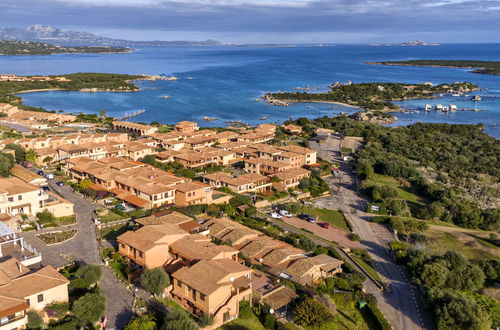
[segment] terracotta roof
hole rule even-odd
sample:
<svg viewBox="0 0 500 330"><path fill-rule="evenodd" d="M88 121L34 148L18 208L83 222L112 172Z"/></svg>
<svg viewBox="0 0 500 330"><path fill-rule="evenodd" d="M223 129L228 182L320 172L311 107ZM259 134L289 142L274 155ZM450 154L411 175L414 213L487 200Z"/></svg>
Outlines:
<svg viewBox="0 0 500 330"><path fill-rule="evenodd" d="M175 211L171 212L171 213L163 215L158 216L154 215L134 220L138 223L142 225L146 225L163 224L167 223L177 225L194 220L190 217Z"/></svg>
<svg viewBox="0 0 500 330"><path fill-rule="evenodd" d="M284 285L278 287L271 292L265 295L265 296L262 300L263 303L270 306L271 308L278 309L284 307L292 302L299 297L293 290L286 286L282 286Z"/></svg>
<svg viewBox="0 0 500 330"><path fill-rule="evenodd" d="M210 186L200 182L196 181L189 181L191 182L180 183L176 184L175 187L176 191L184 192L188 192L201 189L210 189Z"/></svg>
<svg viewBox="0 0 500 330"><path fill-rule="evenodd" d="M264 265L273 267L290 260L290 259L304 257L304 251L300 249L290 247L290 248L275 249L270 252L263 257L263 263Z"/></svg>
<svg viewBox="0 0 500 330"><path fill-rule="evenodd" d="M14 195L21 194L34 191L38 191L40 188L30 184L16 177L9 178L0 178L0 193L6 193L9 195Z"/></svg>
<svg viewBox="0 0 500 330"><path fill-rule="evenodd" d="M17 164L16 164L11 168L11 173L15 176L29 183L36 181L46 182L45 178Z"/></svg>
<svg viewBox="0 0 500 330"><path fill-rule="evenodd" d="M230 280L231 275L239 273L250 273L251 269L232 260L226 259L218 259L216 260L202 260L190 267L185 267L172 274L172 276L194 289L206 295L209 295L221 287L231 287L232 283Z"/></svg>
<svg viewBox="0 0 500 330"><path fill-rule="evenodd" d="M149 205L151 203L150 202L146 200L135 195L129 194L130 193L125 193L115 196L119 199L126 201L126 202L138 207L145 207Z"/></svg>
<svg viewBox="0 0 500 330"><path fill-rule="evenodd" d="M142 227L135 231L129 231L117 237L117 240L133 247L140 251L145 252L149 250L157 245L167 245L167 243L162 243L161 239L167 236L187 235L187 232L178 228L174 225L168 224L164 224L160 225L150 225Z"/></svg>
<svg viewBox="0 0 500 330"><path fill-rule="evenodd" d="M311 149L299 146L293 145L287 145L289 146L285 146L277 147L280 149L286 151L288 151L305 155L315 153L317 152Z"/></svg>
<svg viewBox="0 0 500 330"><path fill-rule="evenodd" d="M191 235L183 238L171 244L171 248L172 252L177 254L187 259L192 260L209 260L213 259L217 257L226 257L237 254L239 250L223 245L217 245L211 242L209 238L207 238L204 240L197 240L195 235ZM191 236L195 236L194 238Z"/></svg>
<svg viewBox="0 0 500 330"><path fill-rule="evenodd" d="M319 267L323 270L327 272L331 271L341 266L343 262L337 259L324 254L322 254L312 257L308 257L296 260L291 263L283 272L292 277L292 279L298 279L304 276L315 267Z"/></svg>

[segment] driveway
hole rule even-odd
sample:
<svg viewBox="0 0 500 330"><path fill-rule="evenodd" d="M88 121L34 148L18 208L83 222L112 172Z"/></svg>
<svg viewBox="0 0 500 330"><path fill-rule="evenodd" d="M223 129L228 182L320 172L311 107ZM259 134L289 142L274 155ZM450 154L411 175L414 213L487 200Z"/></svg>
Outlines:
<svg viewBox="0 0 500 330"><path fill-rule="evenodd" d="M281 217L283 221L295 227L307 230L320 237L330 241L336 242L341 245L351 248L360 248L362 247L360 242L353 241L349 239L350 233L330 225L329 229L320 227L317 223L311 223L296 217L286 218L288 217Z"/></svg>
<svg viewBox="0 0 500 330"><path fill-rule="evenodd" d="M92 213L96 209L96 205L73 192L71 188L66 186L60 187L54 184L58 180L47 180L50 190L57 193L67 200L73 203L77 221L75 225L64 227L64 229L77 229L78 231L74 238L63 243L50 246L45 244L34 236L41 232L26 232L21 234L28 243L42 253L42 264L57 267L65 266L69 260L63 256L88 264L96 264L101 266L102 272L102 277L100 281L100 286L104 295L106 296L106 315L108 319L108 329L121 328L133 317L132 307L134 298L132 294L116 277L108 268L104 267L99 252L99 246L96 233L96 228L92 220ZM44 232L54 231L59 229L50 228L43 231Z"/></svg>
<svg viewBox="0 0 500 330"><path fill-rule="evenodd" d="M361 238L361 243L372 259L372 264L386 285L390 289L380 293L376 293L378 304L381 310L395 329L430 329L434 328L431 318L424 309L423 302L415 286L410 282L406 273L400 266L396 265L388 250L388 244L395 239L389 229L385 225L370 223L371 217L365 213L367 201L359 196L357 179L352 172L350 162L344 162L334 151L338 142L328 137L319 143L312 141L309 146L318 151L318 155L328 161L340 163L340 174L336 177L332 177L327 180L333 195L315 200L315 204L321 207L332 209L341 209L353 226L353 231L357 232Z"/></svg>

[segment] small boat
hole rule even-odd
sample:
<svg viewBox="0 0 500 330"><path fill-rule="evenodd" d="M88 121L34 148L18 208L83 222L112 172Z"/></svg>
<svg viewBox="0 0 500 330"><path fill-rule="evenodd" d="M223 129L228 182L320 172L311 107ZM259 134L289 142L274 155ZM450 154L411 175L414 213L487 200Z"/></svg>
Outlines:
<svg viewBox="0 0 500 330"><path fill-rule="evenodd" d="M472 97L471 100L474 101L481 101L482 100L480 96L478 95L476 95Z"/></svg>
<svg viewBox="0 0 500 330"><path fill-rule="evenodd" d="M185 79L189 80L194 80L195 78L190 76Z"/></svg>
<svg viewBox="0 0 500 330"><path fill-rule="evenodd" d="M167 95L162 95L164 96L160 96L160 98L167 99L170 97Z"/></svg>
<svg viewBox="0 0 500 330"><path fill-rule="evenodd" d="M427 112L432 110L432 105L430 104L426 104L425 107L425 111Z"/></svg>
<svg viewBox="0 0 500 330"><path fill-rule="evenodd" d="M457 97L461 96L464 94L461 92L455 92L457 93L452 93L452 96Z"/></svg>
<svg viewBox="0 0 500 330"><path fill-rule="evenodd" d="M218 120L217 118L205 116L204 118L203 116L203 120L206 121L214 121Z"/></svg>
<svg viewBox="0 0 500 330"><path fill-rule="evenodd" d="M264 117L260 117L260 120L265 120L269 117L267 116L262 116Z"/></svg>
<svg viewBox="0 0 500 330"><path fill-rule="evenodd" d="M314 108L311 106L306 106L306 109L310 109L309 110Z"/></svg>

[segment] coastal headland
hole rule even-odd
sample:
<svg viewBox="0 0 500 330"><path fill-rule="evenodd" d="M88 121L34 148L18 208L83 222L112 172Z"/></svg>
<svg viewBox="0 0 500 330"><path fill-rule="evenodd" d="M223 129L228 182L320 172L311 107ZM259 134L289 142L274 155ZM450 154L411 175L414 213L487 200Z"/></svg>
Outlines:
<svg viewBox="0 0 500 330"><path fill-rule="evenodd" d="M6 79L0 79L0 103L8 103L22 108L28 110L43 111L43 109L30 107L22 104L22 97L17 94L47 91L69 91L92 92L135 92L140 91L140 88L134 84L134 81L143 80L175 80L175 77L169 77L153 75L136 75L103 73L74 73L58 76L22 76L4 75Z"/></svg>
<svg viewBox="0 0 500 330"><path fill-rule="evenodd" d="M387 61L371 62L367 62L367 64L389 65L392 66L409 66L432 67L455 68L459 68L472 69L472 73L492 75L500 75L500 62L494 61L487 61L465 60L409 60L407 61Z"/></svg>

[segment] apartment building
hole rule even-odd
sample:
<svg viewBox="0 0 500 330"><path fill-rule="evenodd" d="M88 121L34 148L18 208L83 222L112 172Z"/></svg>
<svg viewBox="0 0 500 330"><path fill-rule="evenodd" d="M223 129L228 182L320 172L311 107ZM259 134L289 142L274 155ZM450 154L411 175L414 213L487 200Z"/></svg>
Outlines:
<svg viewBox="0 0 500 330"><path fill-rule="evenodd" d="M289 125L282 125L283 128L289 131L293 135L300 135L302 132L302 127L300 126L295 125L291 124L287 124Z"/></svg>
<svg viewBox="0 0 500 330"><path fill-rule="evenodd" d="M297 188L300 183L302 179L310 177L310 171L302 168L292 168L281 172L275 173L273 176L277 177L280 180L272 183L274 188L280 191L285 191L289 189L293 189Z"/></svg>
<svg viewBox="0 0 500 330"><path fill-rule="evenodd" d="M193 132L199 130L197 123L188 121L180 121L182 122L178 122L174 127L175 130L182 133L188 133Z"/></svg>
<svg viewBox="0 0 500 330"><path fill-rule="evenodd" d="M270 190L272 185L270 178L259 174L253 173L244 174L237 177L231 175L226 172L217 172L208 174L202 176L203 182L217 188L225 187L230 189L234 192L239 193L245 193L249 192L260 193L264 193Z"/></svg>
<svg viewBox="0 0 500 330"><path fill-rule="evenodd" d="M173 259L169 252L170 246L176 241L189 235L187 232L172 224L161 224L159 225L147 225L142 227L135 231L128 231L117 237L118 247L118 253L140 266L149 269L163 266Z"/></svg>
<svg viewBox="0 0 500 330"><path fill-rule="evenodd" d="M112 128L117 131L120 132L124 132L141 136L152 134L158 131L158 128L153 126L140 124L131 122L119 121L113 121L112 124Z"/></svg>
<svg viewBox="0 0 500 330"><path fill-rule="evenodd" d="M54 302L68 302L68 288L69 280L60 274L51 266L46 266L35 271L31 271L17 260L13 258L8 259L0 262L0 330L5 330L20 329L26 327L28 321L27 312L31 309L36 311L40 311L48 305Z"/></svg>
<svg viewBox="0 0 500 330"><path fill-rule="evenodd" d="M209 185L196 181L190 181L177 184L174 186L175 190L175 204L182 207L187 206L198 204L211 204L213 201L213 193L212 189Z"/></svg>
<svg viewBox="0 0 500 330"><path fill-rule="evenodd" d="M215 260L202 260L189 267L184 267L172 274L173 284L173 288L171 294L174 300L196 315L213 315L216 326L237 318L239 311L239 304L243 301L252 301L252 271L251 269L232 260L226 259L217 259Z"/></svg>
<svg viewBox="0 0 500 330"><path fill-rule="evenodd" d="M283 151L298 154L301 156L301 160L304 166L305 165L312 165L316 163L317 161L317 152L311 149L299 146L294 145L290 145L286 146L282 146L277 148Z"/></svg>
<svg viewBox="0 0 500 330"><path fill-rule="evenodd" d="M49 195L41 188L30 184L16 177L12 177L8 178L0 178L0 214L4 213L12 215L22 214L33 215L43 210L45 201L49 199Z"/></svg>
<svg viewBox="0 0 500 330"><path fill-rule="evenodd" d="M244 171L251 173L255 173L265 175L273 175L280 172L283 172L292 168L291 164L260 158L251 158L244 160Z"/></svg>

